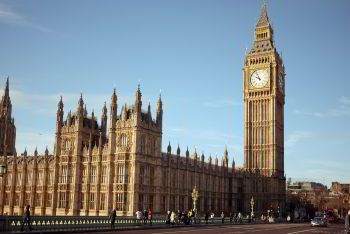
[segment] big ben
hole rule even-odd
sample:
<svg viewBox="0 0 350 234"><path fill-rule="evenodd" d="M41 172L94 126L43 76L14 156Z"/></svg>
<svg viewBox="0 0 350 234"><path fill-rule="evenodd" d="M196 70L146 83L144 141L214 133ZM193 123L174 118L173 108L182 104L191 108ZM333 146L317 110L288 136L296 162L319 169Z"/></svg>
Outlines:
<svg viewBox="0 0 350 234"><path fill-rule="evenodd" d="M285 71L282 59L275 47L273 36L274 33L268 18L266 6L262 6L261 14L255 29L255 39L251 48L245 58L245 62L243 70L244 84L244 155L245 153L244 165L246 169L257 170L263 175L267 176L284 177L284 115L285 93Z"/></svg>

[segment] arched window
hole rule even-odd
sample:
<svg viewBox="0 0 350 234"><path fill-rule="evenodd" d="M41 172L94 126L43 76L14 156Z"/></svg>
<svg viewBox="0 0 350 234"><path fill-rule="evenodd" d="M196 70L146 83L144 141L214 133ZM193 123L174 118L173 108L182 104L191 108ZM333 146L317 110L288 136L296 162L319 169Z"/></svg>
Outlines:
<svg viewBox="0 0 350 234"><path fill-rule="evenodd" d="M121 137L120 142L121 146L127 146L128 142L128 140L126 134L122 134Z"/></svg>

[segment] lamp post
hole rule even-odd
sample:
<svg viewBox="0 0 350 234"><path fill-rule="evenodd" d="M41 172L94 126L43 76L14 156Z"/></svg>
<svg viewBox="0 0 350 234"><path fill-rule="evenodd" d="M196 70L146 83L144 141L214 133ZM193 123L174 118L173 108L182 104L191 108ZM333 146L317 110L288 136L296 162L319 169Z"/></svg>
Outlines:
<svg viewBox="0 0 350 234"><path fill-rule="evenodd" d="M193 205L193 209L195 213L197 213L196 210L196 203L199 197L199 193L197 188L195 187L197 186L195 186L192 193Z"/></svg>
<svg viewBox="0 0 350 234"><path fill-rule="evenodd" d="M251 209L251 218L255 217L254 216L254 204L255 204L253 196L252 196L250 201Z"/></svg>

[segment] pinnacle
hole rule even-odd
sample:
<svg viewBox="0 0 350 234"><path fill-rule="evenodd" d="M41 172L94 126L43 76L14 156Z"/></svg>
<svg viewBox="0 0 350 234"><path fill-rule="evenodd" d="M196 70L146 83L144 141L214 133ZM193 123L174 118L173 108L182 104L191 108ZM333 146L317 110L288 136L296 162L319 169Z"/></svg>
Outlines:
<svg viewBox="0 0 350 234"><path fill-rule="evenodd" d="M267 26L269 25L269 21L267 13L267 8L265 4L264 4L261 10L261 12L259 20L256 26L259 27L263 26Z"/></svg>

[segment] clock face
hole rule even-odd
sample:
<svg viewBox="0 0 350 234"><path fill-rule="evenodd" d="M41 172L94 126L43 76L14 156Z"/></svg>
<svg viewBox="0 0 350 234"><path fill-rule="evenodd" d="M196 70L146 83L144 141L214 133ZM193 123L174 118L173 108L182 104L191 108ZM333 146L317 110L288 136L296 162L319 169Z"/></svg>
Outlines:
<svg viewBox="0 0 350 234"><path fill-rule="evenodd" d="M268 83L269 77L269 73L267 69L260 69L262 70L257 70L252 73L250 78L250 82L252 86L256 88L260 88L264 87Z"/></svg>

